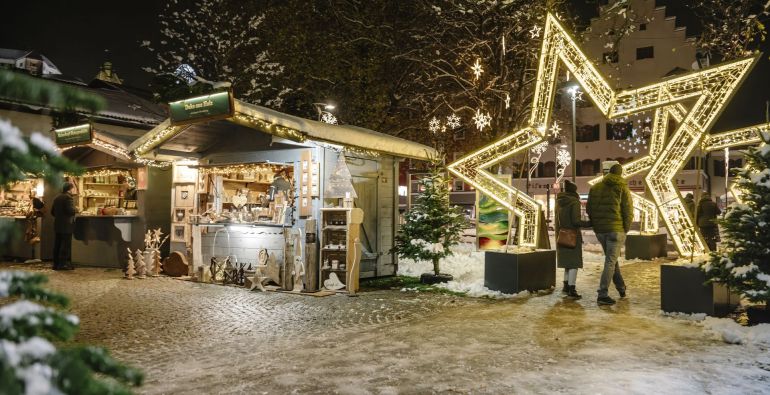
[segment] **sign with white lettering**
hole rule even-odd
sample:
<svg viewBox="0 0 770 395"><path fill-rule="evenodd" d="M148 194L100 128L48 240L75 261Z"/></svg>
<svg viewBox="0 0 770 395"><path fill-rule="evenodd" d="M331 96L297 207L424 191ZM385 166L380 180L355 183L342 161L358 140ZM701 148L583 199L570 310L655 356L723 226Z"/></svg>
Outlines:
<svg viewBox="0 0 770 395"><path fill-rule="evenodd" d="M229 91L224 91L202 96L191 98L169 103L169 115L172 125L181 125L194 123L206 120L222 119L232 117L234 112L232 93Z"/></svg>
<svg viewBox="0 0 770 395"><path fill-rule="evenodd" d="M91 143L93 139L93 133L91 124L84 124L75 126L57 129L54 130L56 144L61 147L76 145L83 145Z"/></svg>

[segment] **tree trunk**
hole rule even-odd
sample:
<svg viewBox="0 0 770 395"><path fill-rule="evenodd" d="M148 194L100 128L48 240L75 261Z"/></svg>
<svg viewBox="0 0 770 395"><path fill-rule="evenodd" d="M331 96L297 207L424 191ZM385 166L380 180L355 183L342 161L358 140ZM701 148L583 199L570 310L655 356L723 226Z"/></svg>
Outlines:
<svg viewBox="0 0 770 395"><path fill-rule="evenodd" d="M435 275L439 275L440 270L439 269L439 259L438 257L434 257L433 260L434 273Z"/></svg>

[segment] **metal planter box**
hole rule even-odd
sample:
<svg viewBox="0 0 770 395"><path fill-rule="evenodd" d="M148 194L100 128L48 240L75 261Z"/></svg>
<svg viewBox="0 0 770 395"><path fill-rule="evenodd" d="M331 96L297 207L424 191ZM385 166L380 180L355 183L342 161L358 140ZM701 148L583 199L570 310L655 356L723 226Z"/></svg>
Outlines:
<svg viewBox="0 0 770 395"><path fill-rule="evenodd" d="M555 287L556 271L556 253L553 249L523 253L505 253L489 251L485 253L485 276L484 285L491 290L499 291L508 294L514 294L525 290L530 291L536 291Z"/></svg>
<svg viewBox="0 0 770 395"><path fill-rule="evenodd" d="M669 265L661 265L661 309L665 312L679 312L688 314L699 313L704 313L711 316L725 316L736 308L740 300L739 296L731 293L725 285L717 283L711 283L705 284L706 280L705 274L700 268Z"/></svg>

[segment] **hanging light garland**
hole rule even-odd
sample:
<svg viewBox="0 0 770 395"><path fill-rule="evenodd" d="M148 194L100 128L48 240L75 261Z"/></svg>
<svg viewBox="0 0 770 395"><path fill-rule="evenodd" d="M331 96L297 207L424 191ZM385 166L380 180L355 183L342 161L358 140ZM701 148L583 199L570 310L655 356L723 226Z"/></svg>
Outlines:
<svg viewBox="0 0 770 395"><path fill-rule="evenodd" d="M248 164L238 164L215 166L199 167L200 174L205 175L249 174L264 173L272 175L284 168L289 167L286 165L282 165L263 163L252 163Z"/></svg>

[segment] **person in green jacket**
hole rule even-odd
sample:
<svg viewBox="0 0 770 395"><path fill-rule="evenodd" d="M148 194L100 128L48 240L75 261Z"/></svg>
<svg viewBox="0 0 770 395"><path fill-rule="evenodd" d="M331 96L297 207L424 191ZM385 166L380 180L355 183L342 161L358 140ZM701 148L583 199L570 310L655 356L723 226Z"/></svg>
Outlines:
<svg viewBox="0 0 770 395"><path fill-rule="evenodd" d="M616 303L608 294L609 283L613 282L621 298L626 297L626 286L620 271L618 260L633 219L633 210L631 196L626 180L622 178L622 168L621 164L615 164L611 168L609 173L604 176L602 180L590 189L587 205L587 212L598 240L602 246L605 256L604 267L601 278L598 293L597 303L601 305L612 305Z"/></svg>
<svg viewBox="0 0 770 395"><path fill-rule="evenodd" d="M582 296L576 292L576 279L578 269L583 267L582 246L582 235L580 231L580 227L591 227L590 222L581 220L581 206L576 184L567 180L564 184L564 192L560 192L556 197L555 214L555 230L557 235L561 228L577 229L577 242L575 248L569 248L557 246L556 250L558 267L564 269L564 287L562 292L566 293L567 297L574 299L580 299Z"/></svg>
<svg viewBox="0 0 770 395"><path fill-rule="evenodd" d="M712 251L716 251L716 244L719 239L719 231L716 219L721 213L721 211L715 202L711 198L710 194L705 193L701 198L695 211L695 221L709 249Z"/></svg>

